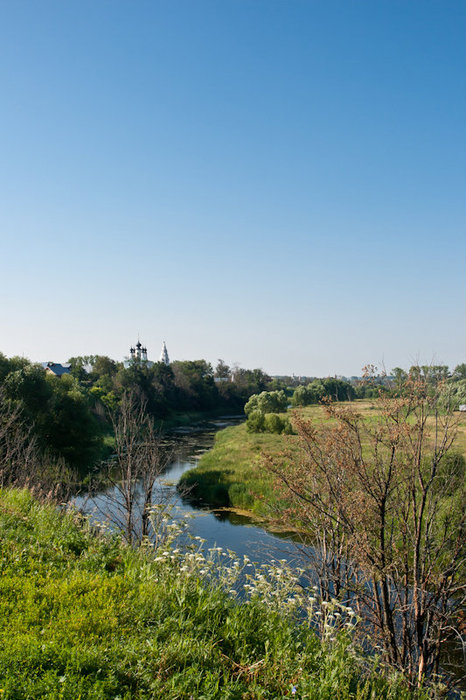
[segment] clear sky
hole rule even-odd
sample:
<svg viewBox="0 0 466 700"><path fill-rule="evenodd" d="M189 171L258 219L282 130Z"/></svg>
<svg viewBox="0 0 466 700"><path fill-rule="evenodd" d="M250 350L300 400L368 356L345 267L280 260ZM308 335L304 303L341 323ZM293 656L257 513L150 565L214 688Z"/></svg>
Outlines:
<svg viewBox="0 0 466 700"><path fill-rule="evenodd" d="M462 0L3 0L0 5L0 351L33 359L62 361L77 354L106 354L120 360L139 336L155 360L165 339L171 359L218 359L279 374L359 374L363 364L408 367L416 361L455 365L466 360L465 49L466 3Z"/></svg>

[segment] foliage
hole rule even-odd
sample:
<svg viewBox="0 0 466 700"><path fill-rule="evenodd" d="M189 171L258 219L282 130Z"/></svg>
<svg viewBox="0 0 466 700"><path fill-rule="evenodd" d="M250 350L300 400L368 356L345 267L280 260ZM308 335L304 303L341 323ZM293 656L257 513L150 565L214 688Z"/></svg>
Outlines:
<svg viewBox="0 0 466 700"><path fill-rule="evenodd" d="M330 398L336 401L350 401L356 399L356 393L354 388L350 383L340 379L332 378L316 379L305 386L298 386L294 391L291 402L294 407L301 406L305 406L321 402L325 398Z"/></svg>
<svg viewBox="0 0 466 700"><path fill-rule="evenodd" d="M265 415L261 410L256 409L250 411L246 423L248 432L258 433L265 432Z"/></svg>
<svg viewBox="0 0 466 700"><path fill-rule="evenodd" d="M71 469L84 470L100 457L102 446L102 427L91 412L86 391L72 375L65 375L59 378L47 376L41 366L32 364L23 358L6 358L0 355L0 386L5 398L11 402L11 410L20 410L25 430L35 439L37 449L47 454L54 460L64 459Z"/></svg>
<svg viewBox="0 0 466 700"><path fill-rule="evenodd" d="M439 393L434 392L428 375L417 374L416 379L407 381L401 398L390 398L382 394L376 404L372 420L366 420L351 406L327 404L328 423L319 426L296 416L295 423L302 446L301 458L296 459L296 453L268 458L265 465L276 478L284 497L294 505L281 510L284 521L310 534L320 555L315 560L323 595L335 594L345 596L355 605L383 649L385 660L405 672L412 683L438 675L442 642L455 626L457 608L463 603L465 592L465 482L464 459L451 453L458 423L451 414L439 410Z"/></svg>
<svg viewBox="0 0 466 700"><path fill-rule="evenodd" d="M288 404L288 399L284 391L280 389L280 391L261 392L260 394L254 394L245 405L244 410L245 414L248 415L253 411L259 411L264 414L273 412L280 413L286 411Z"/></svg>
<svg viewBox="0 0 466 700"><path fill-rule="evenodd" d="M322 602L313 590L305 591L282 561L258 571L247 558L240 560L216 549L204 554L196 541L184 552L173 544L155 555L149 545L135 551L125 546L114 536L95 533L75 514L67 514L36 503L28 492L4 491L0 493L1 592L0 601L0 686L3 699L81 700L180 699L229 700L289 697L310 700L337 698L405 700L426 695L410 693L399 676L386 680L381 668L362 660L353 641L354 612L336 601ZM322 632L321 642L313 629L317 624Z"/></svg>
<svg viewBox="0 0 466 700"><path fill-rule="evenodd" d="M233 371L221 360L217 366L217 376L227 380L216 383L211 365L203 360L175 362L168 366L163 363L132 362L127 368L106 356L90 355L70 358L71 373L60 377L48 376L42 367L23 358L15 357L9 359L0 353L0 387L6 399L13 402L11 407L20 409L22 423L34 439L37 454L47 455L51 464L61 460L82 479L88 479L94 467L108 451L105 441L112 429L112 421L118 413L124 396L128 392L145 405L148 415L153 422L174 424L188 414L198 414L204 412L240 412L251 394L267 386L271 379L260 370L245 370L237 368Z"/></svg>
<svg viewBox="0 0 466 700"><path fill-rule="evenodd" d="M458 410L460 405L466 405L466 379L458 379L458 380L449 382L445 385L442 394L442 403L446 408L450 408L454 410Z"/></svg>
<svg viewBox="0 0 466 700"><path fill-rule="evenodd" d="M283 433L290 434L293 432L289 418L280 416L274 413L270 413L265 415L265 431L271 433L279 434Z"/></svg>
<svg viewBox="0 0 466 700"><path fill-rule="evenodd" d="M266 432L279 434L285 432L289 433L292 432L291 426L288 418L282 418L277 413L281 413L287 411L288 399L284 390L276 390L253 395L245 405L244 411L248 417L246 423L248 432L255 433Z"/></svg>
<svg viewBox="0 0 466 700"><path fill-rule="evenodd" d="M283 433L290 434L293 432L289 418L286 416L281 416L275 413L264 413L258 409L254 409L249 414L246 423L248 432L253 433L268 433L279 434Z"/></svg>

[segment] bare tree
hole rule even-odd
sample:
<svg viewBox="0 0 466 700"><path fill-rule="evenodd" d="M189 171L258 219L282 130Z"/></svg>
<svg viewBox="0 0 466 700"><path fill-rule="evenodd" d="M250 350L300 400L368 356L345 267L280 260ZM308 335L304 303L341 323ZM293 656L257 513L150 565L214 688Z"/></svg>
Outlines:
<svg viewBox="0 0 466 700"><path fill-rule="evenodd" d="M7 397L4 391L0 386L0 487L14 486L21 487L27 486L35 491L37 495L54 499L63 499L72 486L73 476L63 459L57 457L40 448L34 430L34 424L25 416L21 403Z"/></svg>
<svg viewBox="0 0 466 700"><path fill-rule="evenodd" d="M32 471L32 467L36 460L37 448L36 440L33 433L33 426L28 424L24 416L20 404L7 398L4 391L0 389L0 483L2 487L23 481Z"/></svg>
<svg viewBox="0 0 466 700"><path fill-rule="evenodd" d="M156 494L157 483L173 456L173 451L167 441L156 431L152 420L145 410L145 404L130 393L123 396L120 409L113 423L115 439L115 454L107 464L106 474L114 493L114 521L124 532L128 542L133 543L150 535L150 513L156 499L160 501L161 493Z"/></svg>
<svg viewBox="0 0 466 700"><path fill-rule="evenodd" d="M278 459L266 458L266 466L276 477L291 505L283 515L284 520L308 533L316 546L316 563L323 594L344 596L362 615L373 640L381 647L385 660L404 671L413 684L421 684L424 679L439 673L442 643L453 634L459 635L458 611L465 601L465 466L463 456L452 453L457 424L454 414L438 410L438 394L418 378L405 386L403 398L389 398L381 393L369 417L360 415L355 408L329 403L324 407L329 421L317 425L296 416L294 422L302 447L300 459L290 452Z"/></svg>

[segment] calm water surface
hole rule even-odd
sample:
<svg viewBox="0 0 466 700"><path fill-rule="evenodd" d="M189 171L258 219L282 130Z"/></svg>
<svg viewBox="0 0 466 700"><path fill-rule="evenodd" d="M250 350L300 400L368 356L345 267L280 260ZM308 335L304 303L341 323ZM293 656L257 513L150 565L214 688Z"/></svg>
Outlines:
<svg viewBox="0 0 466 700"><path fill-rule="evenodd" d="M196 466L201 455L213 445L215 433L219 430L239 422L239 419L219 419L188 428L179 429L172 433L176 457L159 479L156 487L164 500L173 504L173 515L176 520L189 515L189 529L192 535L205 539L205 548L217 546L225 550L229 549L241 556L246 555L261 565L273 560L284 559L291 564L295 563L297 553L295 544L288 538L270 533L246 516L227 511L216 511L195 504L178 494L176 486L182 474L186 471ZM107 520L111 523L118 519L119 510L117 491L113 488L108 488L92 497L78 497L74 502L77 507L97 521Z"/></svg>

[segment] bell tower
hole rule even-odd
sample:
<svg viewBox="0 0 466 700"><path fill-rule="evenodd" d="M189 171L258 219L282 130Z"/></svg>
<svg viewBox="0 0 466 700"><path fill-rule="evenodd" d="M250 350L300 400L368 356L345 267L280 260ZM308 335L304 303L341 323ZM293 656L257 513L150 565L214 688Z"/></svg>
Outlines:
<svg viewBox="0 0 466 700"><path fill-rule="evenodd" d="M165 341L163 341L163 344L161 353L160 358L160 362L164 363L165 365L169 365L170 363Z"/></svg>

